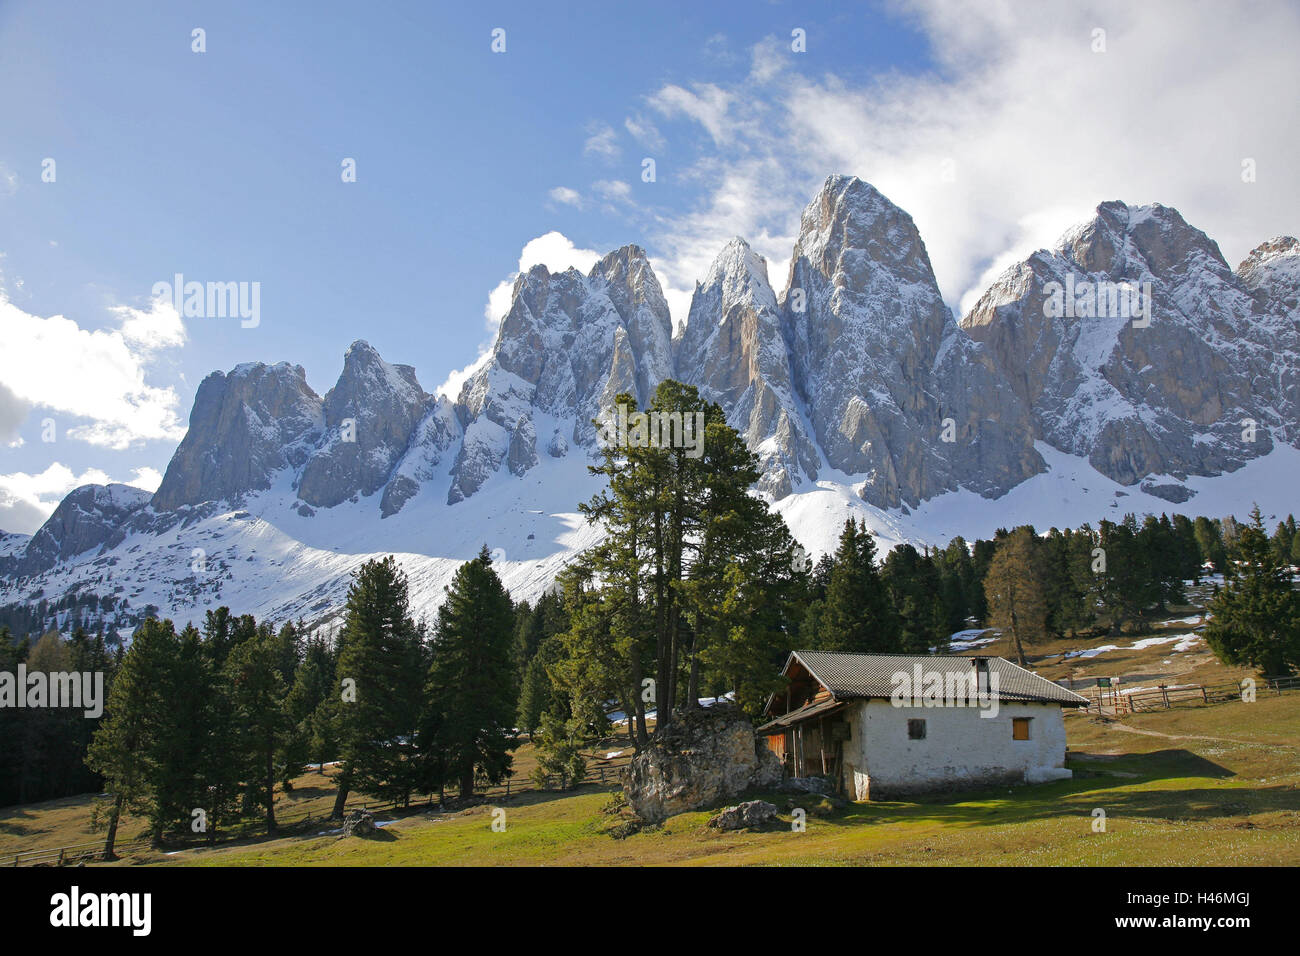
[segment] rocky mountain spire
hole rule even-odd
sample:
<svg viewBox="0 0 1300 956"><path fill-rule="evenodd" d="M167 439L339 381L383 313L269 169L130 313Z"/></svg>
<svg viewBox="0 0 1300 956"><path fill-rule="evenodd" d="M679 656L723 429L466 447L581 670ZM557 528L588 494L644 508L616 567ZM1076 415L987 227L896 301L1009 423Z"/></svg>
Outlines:
<svg viewBox="0 0 1300 956"><path fill-rule="evenodd" d="M1093 218L1068 231L1053 250L1041 250L1005 271L962 321L963 329L988 348L1017 394L1034 408L1035 433L1056 448L1086 457L1096 469L1123 484L1133 484L1150 475L1207 475L1232 470L1273 447L1268 428L1248 429L1246 423L1278 423L1272 388L1263 386L1270 359L1261 353L1252 295L1225 262L1216 244L1173 209L1158 204L1138 207L1114 201L1099 205Z"/></svg>
<svg viewBox="0 0 1300 956"><path fill-rule="evenodd" d="M455 503L473 494L504 466L518 476L537 464L539 443L547 454L562 458L571 443L593 448L596 435L591 421L612 405L617 393L629 392L645 405L659 381L671 375L671 320L663 292L642 248L632 245L614 251L595 264L587 276L571 268L555 275L539 264L517 279L489 361L464 384L458 403L465 437L453 468L448 503Z"/></svg>
<svg viewBox="0 0 1300 956"><path fill-rule="evenodd" d="M235 499L246 493L269 488L274 474L287 467L301 467L324 426L321 401L307 384L303 367L286 364L247 363L238 366L229 373L215 372L206 377L197 390L187 433L172 459L151 504L160 512L205 501Z"/></svg>
<svg viewBox="0 0 1300 956"><path fill-rule="evenodd" d="M426 413L433 399L422 390L410 365L389 365L369 343L358 340L347 349L343 370L335 386L326 395L322 408L326 433L303 467L298 484L298 496L310 506L332 507L356 495L370 496L388 484L395 466L405 453L416 427Z"/></svg>
<svg viewBox="0 0 1300 956"><path fill-rule="evenodd" d="M805 403L818 442L830 466L861 479L860 496L880 508L910 504L962 486L988 496L998 496L1044 467L1032 444L1032 429L1027 407L1006 388L989 358L958 329L939 291L925 247L910 216L857 177L831 176L804 211L782 308L783 328L791 356L795 387Z"/></svg>
<svg viewBox="0 0 1300 956"><path fill-rule="evenodd" d="M741 238L734 238L720 251L703 283L697 283L686 325L674 345L679 378L698 387L702 397L725 408L728 422L744 436L748 445L759 454L763 473L759 488L779 499L817 477L819 454L806 436L800 408L794 394L790 361L782 331L776 295L769 284L766 261Z"/></svg>

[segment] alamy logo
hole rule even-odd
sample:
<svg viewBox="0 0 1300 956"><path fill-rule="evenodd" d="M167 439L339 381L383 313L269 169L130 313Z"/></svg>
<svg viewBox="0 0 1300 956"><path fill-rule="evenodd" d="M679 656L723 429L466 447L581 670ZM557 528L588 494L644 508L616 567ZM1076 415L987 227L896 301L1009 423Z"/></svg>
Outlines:
<svg viewBox="0 0 1300 956"><path fill-rule="evenodd" d="M598 437L601 447L636 448L680 448L685 450L686 457L696 459L702 456L705 428L704 412L684 413L679 411L669 412L658 411L629 413L629 406L620 402L614 411L602 420Z"/></svg>
<svg viewBox="0 0 1300 956"><path fill-rule="evenodd" d="M895 707L976 707L981 709L980 718L995 718L999 708L998 700L1000 681L998 673L989 669L973 669L966 673L925 669L918 661L910 672L900 670L892 675L891 705Z"/></svg>
<svg viewBox="0 0 1300 956"><path fill-rule="evenodd" d="M0 708L64 708L83 709L85 718L95 719L102 715L104 697L103 690L104 676L102 672L28 672L25 664L19 664L16 673L0 670Z"/></svg>
<svg viewBox="0 0 1300 956"><path fill-rule="evenodd" d="M256 328L260 323L260 281L207 282L185 281L183 274L176 273L173 282L159 281L152 286L152 297L171 301L178 314L185 318L240 318L242 328Z"/></svg>
<svg viewBox="0 0 1300 956"><path fill-rule="evenodd" d="M78 886L73 885L68 893L56 893L51 898L50 925L59 928L96 927L130 927L136 937L149 936L151 929L151 893L81 893Z"/></svg>
<svg viewBox="0 0 1300 956"><path fill-rule="evenodd" d="M1134 328L1145 328L1150 325L1152 304L1152 283L1113 282L1106 280L1076 282L1074 273L1068 273L1064 284L1054 281L1044 284L1043 289L1046 297L1043 303L1043 314L1049 318L1120 318L1131 319Z"/></svg>

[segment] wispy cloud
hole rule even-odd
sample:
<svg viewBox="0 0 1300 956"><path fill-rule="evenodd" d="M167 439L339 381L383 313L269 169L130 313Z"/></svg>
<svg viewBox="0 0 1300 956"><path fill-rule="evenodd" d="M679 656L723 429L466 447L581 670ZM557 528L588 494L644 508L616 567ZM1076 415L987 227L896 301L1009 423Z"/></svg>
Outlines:
<svg viewBox="0 0 1300 956"><path fill-rule="evenodd" d="M594 122L588 126L588 136L584 144L584 154L593 155L606 160L616 160L621 154L621 148L617 141L617 131L607 123Z"/></svg>
<svg viewBox="0 0 1300 956"><path fill-rule="evenodd" d="M625 200L631 195L631 187L627 182L619 180L598 180L592 184L592 189L603 198L610 200Z"/></svg>
<svg viewBox="0 0 1300 956"><path fill-rule="evenodd" d="M1300 143L1300 126L1279 119L1300 112L1300 93L1294 83L1294 46L1300 38L1300 8L1256 2L1229 18L1216 3L1055 2L1032 8L1009 2L969 5L933 0L898 7L926 36L939 68L922 74L889 73L856 82L823 70L813 54L794 54L785 38L770 38L751 47L748 74L732 83L672 83L647 92L644 102L667 123L694 126L706 134L695 155L677 169L681 182L704 190L693 212L661 212L648 239L660 254L655 264L677 293L689 289L730 235L743 235L771 263L773 284L781 288L802 208L829 173L853 173L871 182L916 219L947 300L969 305L1004 264L1047 245L1105 199L1167 203L1212 236L1233 264L1265 237L1297 231L1300 179L1290 174ZM1242 182L1242 161L1256 160L1257 181ZM1097 29L1104 30L1104 52L1097 52Z"/></svg>
<svg viewBox="0 0 1300 956"><path fill-rule="evenodd" d="M654 123L638 113L625 119L624 125L629 134L640 144L651 150L661 150L666 146L666 141Z"/></svg>
<svg viewBox="0 0 1300 956"><path fill-rule="evenodd" d="M579 209L582 205L582 197L580 193L572 188L562 186L558 186L551 189L548 194L551 200L560 204L572 206Z"/></svg>

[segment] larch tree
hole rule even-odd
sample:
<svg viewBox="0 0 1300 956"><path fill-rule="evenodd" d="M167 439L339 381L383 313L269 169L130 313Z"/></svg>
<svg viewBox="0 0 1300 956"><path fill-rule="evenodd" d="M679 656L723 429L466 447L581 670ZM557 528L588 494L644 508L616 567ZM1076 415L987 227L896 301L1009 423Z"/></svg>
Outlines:
<svg viewBox="0 0 1300 956"><path fill-rule="evenodd" d="M1042 639L1045 635L1049 608L1047 587L1043 577L1042 544L1030 528L1017 528L1000 541L989 565L985 580L985 591L991 626L1000 628L1010 635L1015 646L1018 662L1022 667L1027 664L1024 646Z"/></svg>

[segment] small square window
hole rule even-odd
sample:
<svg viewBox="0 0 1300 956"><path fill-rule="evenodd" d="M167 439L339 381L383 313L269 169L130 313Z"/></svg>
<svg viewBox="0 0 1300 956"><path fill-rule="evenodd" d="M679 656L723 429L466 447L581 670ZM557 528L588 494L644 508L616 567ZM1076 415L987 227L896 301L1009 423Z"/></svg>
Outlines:
<svg viewBox="0 0 1300 956"><path fill-rule="evenodd" d="M909 739L918 740L926 738L926 719L908 719L908 735Z"/></svg>
<svg viewBox="0 0 1300 956"><path fill-rule="evenodd" d="M1030 726L1031 718L1013 718L1013 740L1030 740Z"/></svg>

